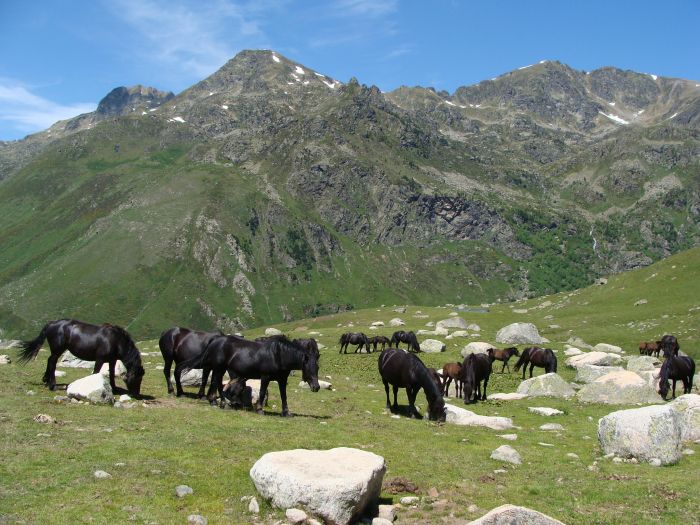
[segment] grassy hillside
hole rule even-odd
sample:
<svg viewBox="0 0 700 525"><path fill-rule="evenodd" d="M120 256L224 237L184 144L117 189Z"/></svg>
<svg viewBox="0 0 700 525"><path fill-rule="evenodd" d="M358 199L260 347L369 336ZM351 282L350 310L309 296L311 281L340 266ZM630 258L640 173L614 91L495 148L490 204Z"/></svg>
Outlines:
<svg viewBox="0 0 700 525"><path fill-rule="evenodd" d="M596 440L597 419L619 407L580 404L575 401L541 399L510 402L488 401L469 408L481 414L513 417L519 439L509 443L498 437L502 432L390 417L384 407L384 393L377 370L377 354L337 354L338 334L351 329L390 335L389 326L370 331L369 323L401 317L413 331L448 317L454 308L408 306L402 314L389 305L277 325L293 337L312 335L322 343L320 376L332 382L335 390L315 393L297 387L298 375L290 381L289 405L296 418L279 418L279 394L273 386L266 415L212 408L195 399L167 397L155 332L139 344L147 371L142 390L149 398L131 409L56 403L40 381L48 352L42 350L38 360L24 367L13 364L0 366L0 425L4 439L4 458L0 466L0 523L113 523L117 522L184 523L188 514L201 513L212 523L273 523L283 518L283 512L262 502L260 518L251 517L241 497L256 494L247 472L258 457L269 451L296 448L357 447L381 454L388 462L387 480L399 475L416 483L425 499L416 509L399 509L397 524L464 523L505 502L533 507L568 524L607 523L611 524L692 523L697 519L700 446L688 445L697 453L683 457L678 465L662 468L606 461ZM700 248L677 255L646 269L611 277L606 285L515 304L492 306L487 313L460 312L466 320L481 325L480 340L493 342L497 328L514 321L534 321L561 356L564 341L574 334L590 343L609 342L635 354L637 342L671 332L678 336L683 350L698 358L698 333ZM451 339L444 354L420 355L426 364L438 367L459 359L459 351L469 339ZM515 468L489 459L490 451L507 442L519 451L525 463ZM520 381L515 374L495 374L487 392L512 392ZM564 415L549 419L529 413L528 406L548 406L564 410ZM54 416L60 423L48 426L31 421L38 412ZM173 495L178 484L191 485L195 494L180 500ZM560 422L566 430L556 433L538 430L541 423ZM111 473L111 480L95 480L92 474L97 468ZM81 377L86 372L68 369L65 383ZM383 503L397 502L401 496L382 492ZM560 375L571 381L573 372L560 365ZM263 328L244 332L249 338L262 334ZM422 392L417 399L422 412L427 406ZM438 498L426 497L431 486L438 490ZM647 299L647 304L633 306L639 299ZM405 392L398 401L405 408ZM503 467L505 475L492 472Z"/></svg>

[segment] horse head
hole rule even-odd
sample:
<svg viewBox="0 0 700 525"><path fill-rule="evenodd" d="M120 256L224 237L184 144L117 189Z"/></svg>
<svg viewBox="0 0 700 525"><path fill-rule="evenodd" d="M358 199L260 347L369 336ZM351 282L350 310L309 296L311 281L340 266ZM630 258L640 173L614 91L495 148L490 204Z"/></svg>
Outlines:
<svg viewBox="0 0 700 525"><path fill-rule="evenodd" d="M320 386L318 382L318 360L312 352L307 351L304 356L302 362L302 379L308 383L312 392L316 392L320 390Z"/></svg>
<svg viewBox="0 0 700 525"><path fill-rule="evenodd" d="M446 410L444 401L441 395L431 404L429 404L428 411L429 420L433 421L444 422L446 421Z"/></svg>
<svg viewBox="0 0 700 525"><path fill-rule="evenodd" d="M663 379L663 378L659 380L659 388L658 392L664 400L667 400L667 398L670 388L670 383L667 379Z"/></svg>
<svg viewBox="0 0 700 525"><path fill-rule="evenodd" d="M145 375L145 371L142 365L140 363L127 369L125 380L129 394L137 398L140 394L140 389L143 377Z"/></svg>
<svg viewBox="0 0 700 525"><path fill-rule="evenodd" d="M461 371L461 378L463 385L463 396L465 404L468 404L475 387L474 354L470 354L464 361Z"/></svg>

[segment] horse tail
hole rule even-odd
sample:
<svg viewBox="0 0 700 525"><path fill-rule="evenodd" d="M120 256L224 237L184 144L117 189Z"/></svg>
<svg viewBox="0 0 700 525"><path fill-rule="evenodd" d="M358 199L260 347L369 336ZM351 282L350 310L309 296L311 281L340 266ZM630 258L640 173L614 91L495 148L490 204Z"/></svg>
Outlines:
<svg viewBox="0 0 700 525"><path fill-rule="evenodd" d="M557 359L556 354L555 356L553 352L551 352L552 360L552 369L551 371L555 373L557 372Z"/></svg>
<svg viewBox="0 0 700 525"><path fill-rule="evenodd" d="M213 342L219 337L224 337L222 336L215 336L209 340L205 348L201 353L183 361L182 361L176 365L175 374L185 374L194 369L199 369L203 368L203 364L208 354Z"/></svg>
<svg viewBox="0 0 700 525"><path fill-rule="evenodd" d="M521 366L526 365L529 354L530 348L528 347L523 350L519 358L514 367L515 373L516 371L517 373Z"/></svg>
<svg viewBox="0 0 700 525"><path fill-rule="evenodd" d="M34 340L28 341L23 341L21 344L21 350L18 359L19 363L24 364L36 358L46 338L46 332L49 324L46 324L42 329L39 335Z"/></svg>

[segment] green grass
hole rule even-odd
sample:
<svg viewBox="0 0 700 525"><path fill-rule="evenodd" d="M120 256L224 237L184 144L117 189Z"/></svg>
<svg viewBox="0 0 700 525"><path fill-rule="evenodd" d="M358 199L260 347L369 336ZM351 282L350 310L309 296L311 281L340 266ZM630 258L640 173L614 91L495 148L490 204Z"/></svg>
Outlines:
<svg viewBox="0 0 700 525"><path fill-rule="evenodd" d="M603 458L597 439L597 419L620 407L581 404L575 401L543 399L508 402L489 401L468 407L480 414L513 417L519 439L512 443L497 437L503 432L390 417L384 408L384 394L377 370L376 354L337 354L337 339L349 326L370 333L369 323L401 317L413 331L450 315L451 307L410 307L402 314L389 305L276 325L295 338L313 332L322 344L320 377L329 376L335 390L315 393L297 387L299 375L290 381L289 404L295 418L279 418L279 394L273 385L267 415L214 408L190 398L167 397L156 339L138 342L147 372L141 391L154 399L131 409L56 403L40 381L48 352L24 368L14 364L0 366L0 430L3 436L3 460L0 464L0 523L184 523L188 514L201 513L212 523L255 523L241 497L256 494L248 470L262 454L275 450L346 446L369 450L387 459L386 480L401 475L417 484L423 497L432 486L440 493L436 499L425 498L417 509L399 509L397 523L464 523L503 503L529 506L569 524L692 523L697 520L700 446L689 445L697 454L683 457L678 465L658 468L640 464L615 464ZM461 313L466 320L482 326L480 340L493 342L498 328L513 321L534 321L561 356L564 341L574 334L593 344L600 342L614 343L635 354L637 342L675 332L683 350L698 358L699 289L695 278L700 268L700 250L690 250L648 268L610 278L608 284L520 303L493 306L488 313ZM451 339L445 353L420 356L427 365L436 367L459 358L459 350L469 339ZM517 468L489 459L490 451L507 442L519 451L525 462ZM514 391L519 382L517 374L495 374L489 384L488 393ZM283 518L283 511L262 502L259 523L272 523ZM564 415L549 419L529 413L527 406L548 406L564 410ZM181 483L191 486L195 493L181 500L174 497L174 488ZM60 423L46 426L31 421L39 412L54 416ZM566 430L558 434L538 430L544 422L560 422ZM113 474L110 480L95 480L92 473L99 468ZM82 376L86 371L67 369L66 383ZM571 381L574 373L561 364L560 375ZM397 502L401 496L383 493L382 502ZM418 395L419 409L425 412L426 402L422 393ZM263 328L244 332L249 338L262 334ZM512 307L529 310L527 314L512 313ZM647 305L633 306L641 298L649 299ZM471 514L467 509L474 503L480 510ZM406 399L403 390L398 401L405 407ZM388 326L375 331L390 335ZM586 468L597 461L597 471ZM503 466L506 474L492 473ZM579 459L566 457L572 451Z"/></svg>

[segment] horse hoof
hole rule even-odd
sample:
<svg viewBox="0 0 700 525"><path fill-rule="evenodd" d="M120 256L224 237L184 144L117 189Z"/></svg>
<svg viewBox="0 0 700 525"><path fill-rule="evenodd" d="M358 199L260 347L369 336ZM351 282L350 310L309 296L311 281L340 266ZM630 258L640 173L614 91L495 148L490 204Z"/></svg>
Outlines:
<svg viewBox="0 0 700 525"><path fill-rule="evenodd" d="M57 387L54 383L54 385L49 385L49 390L54 391L55 391Z"/></svg>

